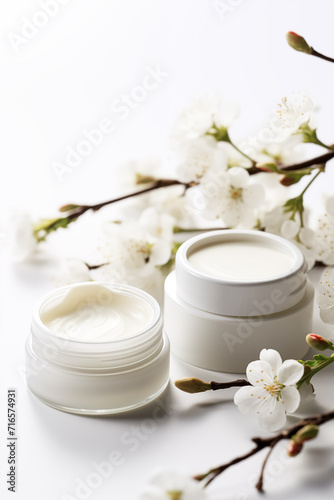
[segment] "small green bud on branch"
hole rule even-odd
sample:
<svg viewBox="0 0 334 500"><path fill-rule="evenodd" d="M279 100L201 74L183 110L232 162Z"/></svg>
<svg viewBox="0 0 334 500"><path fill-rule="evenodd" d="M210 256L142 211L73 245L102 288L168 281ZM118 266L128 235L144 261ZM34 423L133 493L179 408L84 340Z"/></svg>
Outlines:
<svg viewBox="0 0 334 500"><path fill-rule="evenodd" d="M174 383L177 388L185 392L192 393L207 392L205 391L211 390L215 391L216 390L225 389L235 387L240 387L252 385L245 379L238 379L230 382L226 382L222 383L213 381L209 383L207 383L197 378L184 378L176 381Z"/></svg>
<svg viewBox="0 0 334 500"><path fill-rule="evenodd" d="M294 32L291 31L287 33L286 38L288 43L294 50L306 53L330 62L334 62L334 59L324 55L318 52L306 42L306 40L301 36Z"/></svg>
<svg viewBox="0 0 334 500"><path fill-rule="evenodd" d="M209 390L213 390L210 383L206 383L201 380L197 378L183 378L185 379L180 379L175 381L174 383L176 387L184 392L191 393L196 393L205 392Z"/></svg>

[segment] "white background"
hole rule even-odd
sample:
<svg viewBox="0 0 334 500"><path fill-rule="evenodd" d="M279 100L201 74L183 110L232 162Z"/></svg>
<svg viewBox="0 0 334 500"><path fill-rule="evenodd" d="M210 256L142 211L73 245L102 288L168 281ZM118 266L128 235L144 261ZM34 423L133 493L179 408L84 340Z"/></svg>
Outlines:
<svg viewBox="0 0 334 500"><path fill-rule="evenodd" d="M94 203L108 198L117 192L117 182L123 161L136 157L164 156L167 150L169 129L178 113L193 97L218 88L224 99L240 102L242 114L232 133L234 139L255 132L265 123L270 109L281 96L295 89L306 89L318 107L319 135L323 141L333 142L333 65L291 50L285 42L285 31L293 30L304 35L316 49L334 56L334 5L332 1L228 0L220 2L227 7L219 16L213 0L122 0L70 0L25 42L13 47L13 34L20 35L25 23L34 20L41 10L39 1L17 0L0 4L1 54L0 94L1 108L1 206L3 215L9 206L19 206L35 216L55 216L58 206L68 202ZM157 465L173 465L190 473L201 472L246 451L250 445L249 438L259 433L255 423L240 414L231 403L212 404L232 395L186 396L171 389L173 413L150 434L146 433L133 453L121 441L122 435L152 416L152 407L137 415L98 419L67 415L44 406L29 393L23 380L24 342L28 333L32 306L41 294L53 287L54 262L45 253L36 264L12 264L3 256L1 272L1 301L0 490L9 498L4 481L7 470L5 442L5 410L7 387L16 387L18 392L18 499L57 500L70 495L74 498L77 479L85 480L94 471L93 462L103 462L117 448L124 457L124 462L87 497L93 500L111 499L124 500L136 499L150 472ZM268 484L268 498L331 498L334 441L332 424L328 424L317 442L309 446L309 453L297 458L288 467L277 459ZM53 169L54 162L64 162L66 151L84 138L83 130L96 128L104 117L115 122L115 129L60 183ZM249 483L250 477L260 466L256 458L229 471L212 486L213 499L242 499L256 496ZM157 67L169 75L123 120L111 110L112 103L141 83L149 67ZM308 195L308 202L320 206L322 192L331 192L334 175L329 171ZM333 398L329 375L318 378L319 402L330 407ZM61 240L61 252L72 256L70 229L69 236ZM171 375L192 375L195 370L176 365Z"/></svg>

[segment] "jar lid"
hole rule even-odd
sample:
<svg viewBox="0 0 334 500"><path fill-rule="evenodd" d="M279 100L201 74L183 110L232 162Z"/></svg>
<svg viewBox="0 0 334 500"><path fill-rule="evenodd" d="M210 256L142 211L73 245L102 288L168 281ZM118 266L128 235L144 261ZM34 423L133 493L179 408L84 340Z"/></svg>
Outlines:
<svg viewBox="0 0 334 500"><path fill-rule="evenodd" d="M303 298L307 281L306 275L307 267L303 254L294 244L276 235L254 230L217 230L198 235L183 243L177 252L175 269L177 293L188 304L205 311L228 316L260 316L278 313L294 306Z"/></svg>

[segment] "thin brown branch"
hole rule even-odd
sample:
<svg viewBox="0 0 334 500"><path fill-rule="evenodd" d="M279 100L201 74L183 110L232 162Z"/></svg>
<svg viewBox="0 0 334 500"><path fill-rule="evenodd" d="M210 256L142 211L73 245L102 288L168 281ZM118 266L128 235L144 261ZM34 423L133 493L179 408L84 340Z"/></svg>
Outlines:
<svg viewBox="0 0 334 500"><path fill-rule="evenodd" d="M151 186L139 191L135 191L129 194L118 197L98 204L92 205L83 205L69 214L68 217L71 218L76 219L82 215L89 210L97 211L106 206L115 203L143 194L151 192L155 190L171 186L180 185L187 189L196 183L186 183L173 179L160 179L155 181Z"/></svg>
<svg viewBox="0 0 334 500"><path fill-rule="evenodd" d="M311 47L312 51L312 52L309 54L314 56L330 62L334 63L334 59L330 57L323 55L325 54L320 53Z"/></svg>
<svg viewBox="0 0 334 500"><path fill-rule="evenodd" d="M269 459L274 448L278 441L273 441L273 442L270 446L269 451L266 456L261 468L260 475L255 487L260 493L264 493L263 485L264 479L264 473L266 465Z"/></svg>
<svg viewBox="0 0 334 500"><path fill-rule="evenodd" d="M283 173L286 171L298 171L309 168L313 166L325 164L334 157L334 152L329 152L314 158L298 163L284 166L284 165L280 166L279 170ZM252 175L263 172L265 171L255 166L247 169L250 175Z"/></svg>
<svg viewBox="0 0 334 500"><path fill-rule="evenodd" d="M213 391L217 390L230 388L235 387L240 387L252 385L246 380L244 379L238 379L233 381L229 382L222 383L213 381L211 383L211 387Z"/></svg>

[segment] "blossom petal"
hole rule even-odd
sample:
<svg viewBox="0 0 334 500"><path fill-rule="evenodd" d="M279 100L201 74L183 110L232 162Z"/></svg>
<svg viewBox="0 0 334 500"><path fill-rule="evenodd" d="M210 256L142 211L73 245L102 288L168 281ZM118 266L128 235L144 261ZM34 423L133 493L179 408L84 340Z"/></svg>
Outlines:
<svg viewBox="0 0 334 500"><path fill-rule="evenodd" d="M154 243L151 251L151 255L152 263L156 266L163 265L169 261L171 254L171 245L168 241L160 240L159 240Z"/></svg>
<svg viewBox="0 0 334 500"><path fill-rule="evenodd" d="M321 308L320 311L320 317L323 322L327 324L334 324L334 303L332 307L325 308Z"/></svg>
<svg viewBox="0 0 334 500"><path fill-rule="evenodd" d="M296 237L300 229L300 226L296 221L292 220L288 220L284 221L281 227L281 233L283 237L287 239L291 239Z"/></svg>
<svg viewBox="0 0 334 500"><path fill-rule="evenodd" d="M260 360L249 363L246 372L248 381L254 386L260 387L266 383L272 383L273 379L272 367L268 362Z"/></svg>
<svg viewBox="0 0 334 500"><path fill-rule="evenodd" d="M268 395L264 388L260 387L251 387L247 386L243 387L237 391L234 397L234 402L238 407L241 413L248 414L256 414L261 408L264 404L265 399L262 399Z"/></svg>
<svg viewBox="0 0 334 500"><path fill-rule="evenodd" d="M326 206L326 212L332 216L334 216L334 196L330 196L326 201L325 208Z"/></svg>
<svg viewBox="0 0 334 500"><path fill-rule="evenodd" d="M284 410L281 406L276 406L275 410L270 414L259 414L258 419L259 425L264 429L270 431L276 431L283 427L286 421L286 414Z"/></svg>
<svg viewBox="0 0 334 500"><path fill-rule="evenodd" d="M303 375L304 371L304 367L302 364L295 360L290 359L285 361L279 369L277 376L280 383L284 385L292 385L297 383Z"/></svg>
<svg viewBox="0 0 334 500"><path fill-rule="evenodd" d="M237 188L241 188L245 186L246 185L248 181L249 175L248 171L245 168L241 167L232 167L232 168L228 170L228 172L230 179L230 184L235 187Z"/></svg>
<svg viewBox="0 0 334 500"><path fill-rule="evenodd" d="M278 370L282 364L282 359L280 355L276 350L270 349L262 349L260 353L260 360L265 361L270 364L270 365L272 369L272 374L273 376L277 375Z"/></svg>
<svg viewBox="0 0 334 500"><path fill-rule="evenodd" d="M300 230L299 234L299 238L304 245L308 247L310 247L314 244L315 238L315 234L313 230L309 228L304 227Z"/></svg>
<svg viewBox="0 0 334 500"><path fill-rule="evenodd" d="M281 398L279 402L280 405L280 403L284 405L284 408L287 413L292 413L296 411L300 403L301 398L298 389L295 387L290 387L290 386L282 389L281 394Z"/></svg>
<svg viewBox="0 0 334 500"><path fill-rule="evenodd" d="M255 208L259 206L264 202L265 196L265 191L262 185L258 184L252 184L243 189L243 197L244 203L248 206Z"/></svg>

